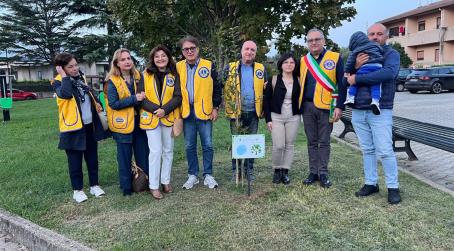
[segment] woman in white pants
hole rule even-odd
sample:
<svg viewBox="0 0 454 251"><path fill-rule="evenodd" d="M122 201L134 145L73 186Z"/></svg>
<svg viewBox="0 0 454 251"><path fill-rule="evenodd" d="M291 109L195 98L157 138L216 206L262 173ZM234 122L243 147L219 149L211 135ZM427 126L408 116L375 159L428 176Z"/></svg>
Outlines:
<svg viewBox="0 0 454 251"><path fill-rule="evenodd" d="M150 153L149 154L149 186L152 196L156 199L160 199L164 197L159 189L162 184L162 191L169 194L173 190L170 184L171 170L173 158L173 153L174 141L172 135L172 127L175 119L180 117L179 108L182 99L179 78L176 69L175 63L168 48L162 45L158 45L150 51L148 67L144 72L144 85L139 87L140 91L144 91L145 95L140 112L140 127L146 131Z"/></svg>
<svg viewBox="0 0 454 251"><path fill-rule="evenodd" d="M300 95L301 89L297 75L296 59L292 54L288 53L281 56L277 63L277 67L280 73L269 80L265 90L264 105L264 109L267 126L272 135L273 148L272 153L272 165L274 170L273 183L279 184L281 182L286 185L290 183L288 172L292 165L294 154L294 144L300 123L300 119L301 109L300 110L301 99Z"/></svg>

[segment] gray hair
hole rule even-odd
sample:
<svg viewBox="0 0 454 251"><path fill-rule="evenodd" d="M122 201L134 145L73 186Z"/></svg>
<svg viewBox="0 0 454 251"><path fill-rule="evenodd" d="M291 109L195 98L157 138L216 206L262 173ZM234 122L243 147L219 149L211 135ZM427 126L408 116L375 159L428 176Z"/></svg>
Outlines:
<svg viewBox="0 0 454 251"><path fill-rule="evenodd" d="M375 23L368 27L370 28L367 29L367 33L369 33L369 30L372 26L377 25L382 27L384 32L384 36L385 34L388 38L389 36L389 29L381 23L377 23L379 22Z"/></svg>
<svg viewBox="0 0 454 251"><path fill-rule="evenodd" d="M312 32L316 32L320 33L323 39L325 39L325 37L323 31L319 30L321 29L315 28L311 28L307 33L306 37L307 39L307 35Z"/></svg>

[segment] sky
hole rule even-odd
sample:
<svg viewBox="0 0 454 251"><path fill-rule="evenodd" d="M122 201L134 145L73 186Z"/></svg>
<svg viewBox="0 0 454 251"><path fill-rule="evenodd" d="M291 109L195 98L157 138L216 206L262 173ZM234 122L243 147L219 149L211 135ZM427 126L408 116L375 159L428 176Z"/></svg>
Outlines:
<svg viewBox="0 0 454 251"><path fill-rule="evenodd" d="M351 22L343 21L342 26L329 31L329 37L341 47L347 47L350 35L357 31L366 31L368 26L374 23L388 18L430 3L436 2L439 0L357 0L353 5L358 12ZM267 55L270 56L274 56L277 52L273 47ZM304 40L299 40L298 44L304 44Z"/></svg>
<svg viewBox="0 0 454 251"><path fill-rule="evenodd" d="M357 12L356 16L349 22L344 20L341 27L336 28L329 30L329 37L341 47L348 47L349 38L355 31L362 31L366 32L368 26L372 25L374 23L388 18L416 8L422 6L432 3L437 2L437 0L358 0L352 5L356 8ZM267 55L270 56L274 56L277 52L273 47ZM304 44L304 40L294 40L300 44Z"/></svg>

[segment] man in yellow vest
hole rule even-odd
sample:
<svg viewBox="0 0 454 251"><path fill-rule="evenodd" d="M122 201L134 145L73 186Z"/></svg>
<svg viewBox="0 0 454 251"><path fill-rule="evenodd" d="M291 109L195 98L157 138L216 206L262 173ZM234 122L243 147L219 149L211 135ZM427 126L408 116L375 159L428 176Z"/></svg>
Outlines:
<svg viewBox="0 0 454 251"><path fill-rule="evenodd" d="M241 51L241 60L229 63L226 71L227 79L225 83L224 92L225 108L226 114L230 119L231 134L257 134L258 122L263 112L263 93L265 84L266 74L265 69L263 64L255 62L257 47L255 42L248 40L243 43ZM254 159L246 159L244 165L248 175L248 179L254 179L252 175ZM236 173L236 160L232 159L232 179L235 179ZM239 119L239 125L236 124L236 119Z"/></svg>
<svg viewBox="0 0 454 251"><path fill-rule="evenodd" d="M343 66L342 59L339 54L325 49L325 40L323 32L315 28L308 31L306 38L309 53L301 58L300 74L302 103L304 127L307 139L310 172L304 184L309 185L319 180L321 186L326 188L331 186L331 182L328 178L328 165L330 153L330 135L333 127L332 123L338 121L342 114L346 93L345 83L343 83Z"/></svg>
<svg viewBox="0 0 454 251"><path fill-rule="evenodd" d="M212 140L212 122L216 120L218 115L218 108L221 103L222 89L222 85L218 80L215 65L210 61L199 57L199 42L195 37L187 36L180 40L183 55L185 59L177 63L177 71L180 77L182 97L181 113L183 120L183 128L185 141L186 155L188 163L188 179L183 186L184 189L190 189L195 185L199 183L198 176L199 169L197 151L197 132L200 136L203 153L203 168L204 184L211 189L216 188L218 185L213 176L213 168L212 163L214 154Z"/></svg>

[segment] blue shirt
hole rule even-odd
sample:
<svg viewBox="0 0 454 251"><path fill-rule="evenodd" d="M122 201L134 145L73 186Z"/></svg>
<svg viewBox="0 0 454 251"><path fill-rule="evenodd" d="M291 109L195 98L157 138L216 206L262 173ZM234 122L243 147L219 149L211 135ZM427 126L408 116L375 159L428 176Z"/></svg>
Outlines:
<svg viewBox="0 0 454 251"><path fill-rule="evenodd" d="M255 103L254 82L254 77L253 66L251 65L247 65L241 64L241 85L240 83L241 89L241 110L244 111L255 111Z"/></svg>
<svg viewBox="0 0 454 251"><path fill-rule="evenodd" d="M197 61L195 65L192 65L187 62L186 61L187 74L186 87L188 91L189 101L190 104L192 105L194 102L194 76L199 63L200 59L197 59Z"/></svg>

